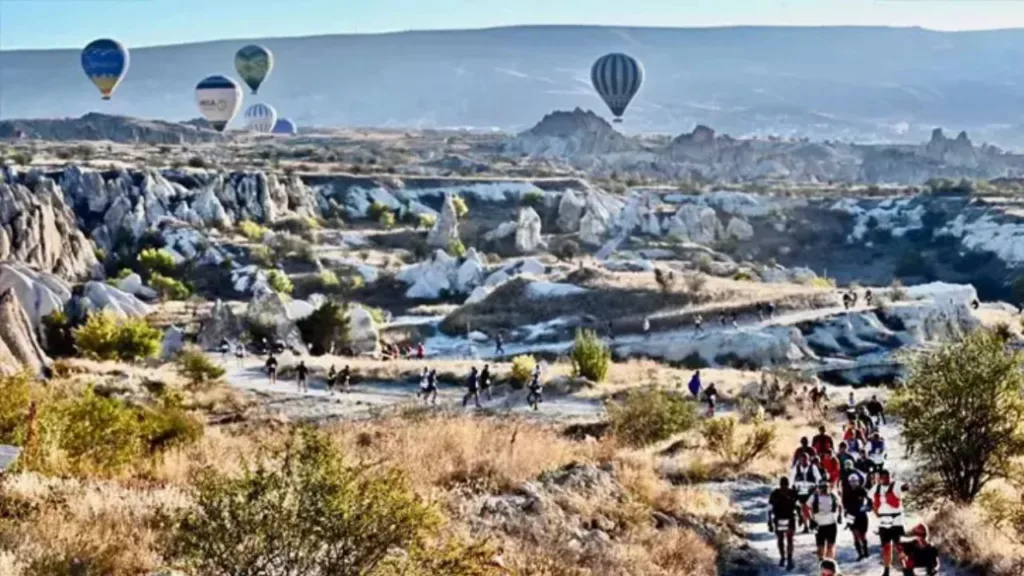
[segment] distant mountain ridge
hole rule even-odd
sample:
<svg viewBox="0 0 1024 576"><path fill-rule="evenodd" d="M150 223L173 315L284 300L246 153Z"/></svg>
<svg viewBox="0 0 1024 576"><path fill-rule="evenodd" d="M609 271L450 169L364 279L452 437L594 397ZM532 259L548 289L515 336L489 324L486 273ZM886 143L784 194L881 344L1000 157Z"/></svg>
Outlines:
<svg viewBox="0 0 1024 576"><path fill-rule="evenodd" d="M131 69L112 102L104 103L80 70L77 50L0 51L0 119L80 116L90 111L178 121L196 116L192 91L197 80L210 73L233 74L233 51L252 40L268 46L275 53L275 69L257 96L246 95L245 105L265 101L302 125L498 128L509 131L525 130L550 110L581 108L607 112L589 86L588 69L595 58L609 51L624 51L639 58L646 68L646 83L627 113L624 131L680 134L702 124L736 136L769 135L852 141L913 142L927 139L934 125L970 133L977 140L1024 148L1024 131L1019 120L1024 81L1024 30L941 32L912 28L775 28L753 27L698 29L621 28L581 26L535 26L475 30L232 40L133 50Z"/></svg>

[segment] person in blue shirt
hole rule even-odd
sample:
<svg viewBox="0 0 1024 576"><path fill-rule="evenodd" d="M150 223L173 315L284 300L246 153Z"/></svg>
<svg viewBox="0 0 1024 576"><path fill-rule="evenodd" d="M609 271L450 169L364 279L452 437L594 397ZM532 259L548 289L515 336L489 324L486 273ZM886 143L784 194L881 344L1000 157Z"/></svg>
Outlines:
<svg viewBox="0 0 1024 576"><path fill-rule="evenodd" d="M688 386L689 390L694 397L697 398L701 391L701 387L700 372L698 369L693 375L690 380Z"/></svg>

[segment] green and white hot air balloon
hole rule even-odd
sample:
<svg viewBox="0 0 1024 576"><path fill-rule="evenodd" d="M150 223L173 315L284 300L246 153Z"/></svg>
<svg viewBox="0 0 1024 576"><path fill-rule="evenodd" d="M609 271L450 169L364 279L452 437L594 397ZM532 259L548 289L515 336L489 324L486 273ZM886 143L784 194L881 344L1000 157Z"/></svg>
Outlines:
<svg viewBox="0 0 1024 576"><path fill-rule="evenodd" d="M248 45L238 50L235 56L235 67L240 77L251 89L253 94L257 94L258 89L269 75L273 67L273 55L267 48L256 45Z"/></svg>

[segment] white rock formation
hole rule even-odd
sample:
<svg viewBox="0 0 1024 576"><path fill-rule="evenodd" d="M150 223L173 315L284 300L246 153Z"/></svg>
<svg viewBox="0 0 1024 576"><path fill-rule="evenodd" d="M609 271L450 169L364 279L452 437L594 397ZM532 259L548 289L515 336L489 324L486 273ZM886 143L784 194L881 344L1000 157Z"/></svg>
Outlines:
<svg viewBox="0 0 1024 576"><path fill-rule="evenodd" d="M583 215L579 223L579 236L582 241L588 244L595 245L600 245L603 241L608 229L604 220L593 211L589 210Z"/></svg>
<svg viewBox="0 0 1024 576"><path fill-rule="evenodd" d="M147 315L153 310L133 295L122 291L105 283L96 281L89 281L83 287L83 296L88 301L90 309L108 311L121 318L134 317L142 317Z"/></svg>
<svg viewBox="0 0 1024 576"><path fill-rule="evenodd" d="M243 329L241 320L235 315L230 306L221 300L217 300L211 310L210 316L202 322L197 339L198 345L205 350L217 349L223 339L235 341L242 335Z"/></svg>
<svg viewBox="0 0 1024 576"><path fill-rule="evenodd" d="M451 241L459 239L458 226L458 220L456 210L454 203L453 195L448 194L445 198L440 216L437 220L427 236L428 247L446 249Z"/></svg>
<svg viewBox="0 0 1024 576"><path fill-rule="evenodd" d="M350 346L355 354L376 354L379 350L379 330L371 314L361 306L353 306L348 310Z"/></svg>
<svg viewBox="0 0 1024 576"><path fill-rule="evenodd" d="M485 269L483 261L475 248L470 248L465 255L462 264L458 267L454 284L455 290L460 293L469 293L482 282L485 273Z"/></svg>
<svg viewBox="0 0 1024 576"><path fill-rule="evenodd" d="M525 254L535 252L546 246L541 236L541 229L542 223L540 217L532 207L524 207L519 210L516 227L515 236L515 245L517 252Z"/></svg>
<svg viewBox="0 0 1024 576"><path fill-rule="evenodd" d="M0 292L4 292L9 289L13 291L30 320L33 326L39 327L42 318L57 310L63 310L64 305L71 297L71 288L66 282L51 274L42 273L18 262L7 262L0 265Z"/></svg>
<svg viewBox="0 0 1024 576"><path fill-rule="evenodd" d="M572 233L578 231L580 227L580 222L587 205L587 199L572 190L566 190L561 197L558 208L557 225L559 230L565 233Z"/></svg>
<svg viewBox="0 0 1024 576"><path fill-rule="evenodd" d="M746 241L752 239L754 236L754 229L748 222L738 217L733 216L729 221L727 227L726 225L725 234L729 237L741 241Z"/></svg>
<svg viewBox="0 0 1024 576"><path fill-rule="evenodd" d="M529 299L540 299L565 296L583 293L587 292L587 289L573 284L550 282L538 282L529 282L526 287L526 294Z"/></svg>
<svg viewBox="0 0 1024 576"><path fill-rule="evenodd" d="M161 359L167 361L171 360L180 352L184 349L185 343L185 335L183 330L177 326L171 326L165 330L162 341L161 348Z"/></svg>
<svg viewBox="0 0 1024 576"><path fill-rule="evenodd" d="M300 350L306 349L300 333L289 313L287 303L280 294L273 292L265 292L254 297L248 304L245 315L249 322L270 329L276 338L284 342L286 346L293 347Z"/></svg>
<svg viewBox="0 0 1024 576"><path fill-rule="evenodd" d="M668 228L669 235L681 240L686 240L701 244L711 244L721 237L722 226L713 208L703 207L693 204L685 204L669 219Z"/></svg>

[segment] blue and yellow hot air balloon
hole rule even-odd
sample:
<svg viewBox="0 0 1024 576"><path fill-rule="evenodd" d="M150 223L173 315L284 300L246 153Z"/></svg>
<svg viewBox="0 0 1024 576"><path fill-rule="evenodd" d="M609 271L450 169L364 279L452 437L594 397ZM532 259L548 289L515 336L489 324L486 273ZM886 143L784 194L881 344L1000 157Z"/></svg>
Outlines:
<svg viewBox="0 0 1024 576"><path fill-rule="evenodd" d="M252 94L256 94L259 87L270 73L273 67L273 55L267 48L256 45L248 45L238 50L235 57L235 67L240 77L252 90Z"/></svg>
<svg viewBox="0 0 1024 576"><path fill-rule="evenodd" d="M120 43L111 39L98 39L87 45L81 53L81 66L88 77L99 89L104 100L109 100L112 94L127 73L129 66L129 51Z"/></svg>

